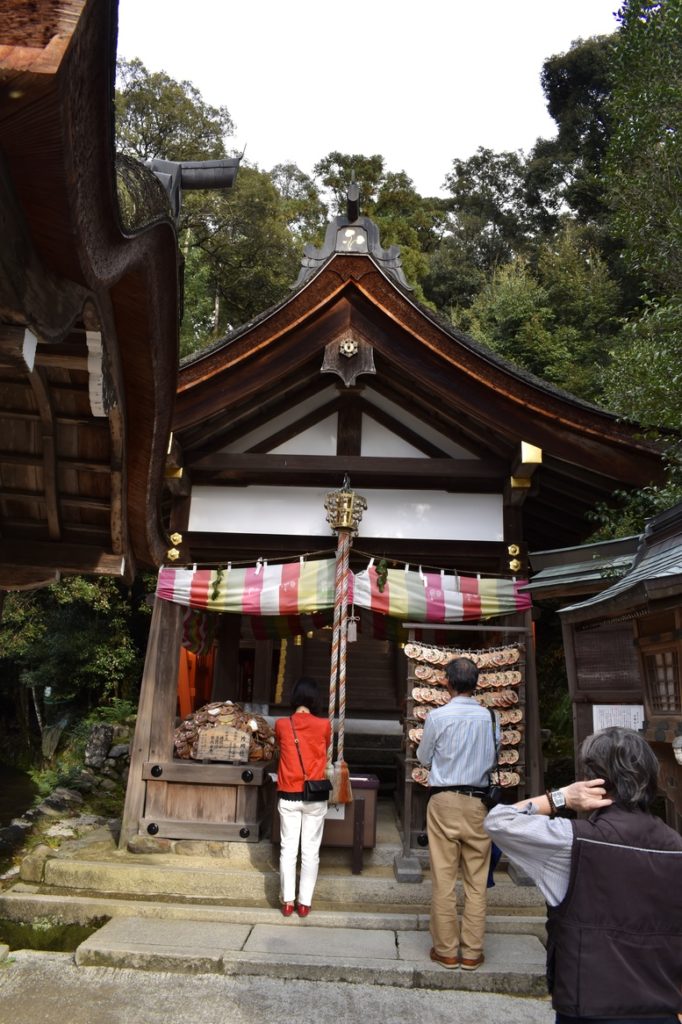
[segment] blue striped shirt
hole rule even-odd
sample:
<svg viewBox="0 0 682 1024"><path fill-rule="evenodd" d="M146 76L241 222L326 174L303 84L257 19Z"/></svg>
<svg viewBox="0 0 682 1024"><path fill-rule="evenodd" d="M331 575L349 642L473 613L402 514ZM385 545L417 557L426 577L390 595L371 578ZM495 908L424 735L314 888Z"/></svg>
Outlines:
<svg viewBox="0 0 682 1024"><path fill-rule="evenodd" d="M495 743L493 739L492 721L489 711L478 703L474 698L459 695L452 698L448 704L431 711L425 719L422 739L416 752L418 760L430 769L429 786L450 786L454 785L485 786L489 785L489 772L495 767L500 736L499 721L495 715Z"/></svg>

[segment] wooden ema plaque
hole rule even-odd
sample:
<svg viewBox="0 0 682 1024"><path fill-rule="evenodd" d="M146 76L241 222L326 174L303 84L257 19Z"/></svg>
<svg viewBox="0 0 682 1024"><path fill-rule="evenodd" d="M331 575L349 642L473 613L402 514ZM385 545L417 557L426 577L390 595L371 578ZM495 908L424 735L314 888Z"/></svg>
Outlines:
<svg viewBox="0 0 682 1024"><path fill-rule="evenodd" d="M199 733L194 754L195 759L200 760L219 761L237 763L245 763L249 761L250 739L250 734L234 727L225 725L217 725L212 728L202 729Z"/></svg>

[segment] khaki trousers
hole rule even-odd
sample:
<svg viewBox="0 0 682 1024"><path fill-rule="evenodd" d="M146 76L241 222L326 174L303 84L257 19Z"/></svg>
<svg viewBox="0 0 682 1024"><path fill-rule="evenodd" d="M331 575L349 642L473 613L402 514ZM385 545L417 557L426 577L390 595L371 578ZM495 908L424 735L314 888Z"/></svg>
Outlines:
<svg viewBox="0 0 682 1024"><path fill-rule="evenodd" d="M483 828L486 809L480 800L463 794L448 791L435 794L429 800L427 814L427 827L431 867L432 889L430 928L434 949L442 956L453 957L459 955L466 959L477 959L483 952L487 895L487 883L490 858L491 840ZM461 871L464 893L464 904L460 929L456 905L456 880Z"/></svg>

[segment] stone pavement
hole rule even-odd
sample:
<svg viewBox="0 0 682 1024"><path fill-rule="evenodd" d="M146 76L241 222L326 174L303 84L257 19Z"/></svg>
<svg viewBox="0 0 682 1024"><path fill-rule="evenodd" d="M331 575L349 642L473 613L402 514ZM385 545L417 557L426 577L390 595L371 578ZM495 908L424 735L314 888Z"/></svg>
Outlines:
<svg viewBox="0 0 682 1024"><path fill-rule="evenodd" d="M490 932L486 938L486 962L478 971L447 970L429 959L431 943L427 921L410 920L408 915L351 915L343 925L336 914L312 913L308 919L284 919L278 911L265 911L259 917L247 911L235 913L232 921L130 917L115 917L76 948L75 961L79 966L101 966L172 972L274 977L288 979L362 983L405 988L457 989L540 996L545 994L543 945L534 934Z"/></svg>

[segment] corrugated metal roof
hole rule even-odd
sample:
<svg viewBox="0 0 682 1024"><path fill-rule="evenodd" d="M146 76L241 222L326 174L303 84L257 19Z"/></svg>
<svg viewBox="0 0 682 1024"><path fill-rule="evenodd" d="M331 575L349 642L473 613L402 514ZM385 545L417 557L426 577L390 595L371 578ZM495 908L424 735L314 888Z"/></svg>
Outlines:
<svg viewBox="0 0 682 1024"><path fill-rule="evenodd" d="M585 584L585 592L608 585L609 581L623 576L633 564L634 552L628 555L621 555L610 558L596 556L589 560L545 568L537 573L530 582L520 589L538 594L541 590L546 596L551 596L551 589L559 590L569 586Z"/></svg>
<svg viewBox="0 0 682 1024"><path fill-rule="evenodd" d="M645 549L637 563L625 576L603 591L586 600L562 609L561 614L573 613L594 608L596 612L612 608L621 609L631 607L650 597L656 596L664 590L668 593L676 591L682 592L682 536L677 535Z"/></svg>

